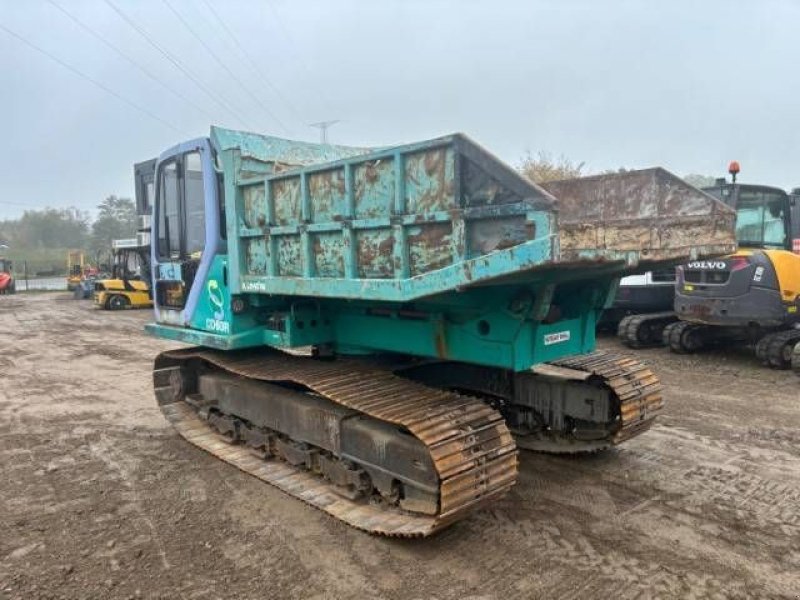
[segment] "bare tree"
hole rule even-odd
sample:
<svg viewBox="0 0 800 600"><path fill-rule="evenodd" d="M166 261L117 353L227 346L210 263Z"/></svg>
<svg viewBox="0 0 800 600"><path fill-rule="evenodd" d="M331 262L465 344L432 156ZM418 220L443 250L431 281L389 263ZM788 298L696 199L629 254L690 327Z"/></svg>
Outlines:
<svg viewBox="0 0 800 600"><path fill-rule="evenodd" d="M684 180L691 185L698 188L710 187L714 185L716 181L715 177L711 176L704 175L698 174L689 174L683 177Z"/></svg>
<svg viewBox="0 0 800 600"><path fill-rule="evenodd" d="M584 162L576 163L561 154L556 160L547 152L540 151L535 156L529 152L522 160L517 168L520 173L535 183L543 183L558 180L575 178L583 175L583 170L585 166Z"/></svg>

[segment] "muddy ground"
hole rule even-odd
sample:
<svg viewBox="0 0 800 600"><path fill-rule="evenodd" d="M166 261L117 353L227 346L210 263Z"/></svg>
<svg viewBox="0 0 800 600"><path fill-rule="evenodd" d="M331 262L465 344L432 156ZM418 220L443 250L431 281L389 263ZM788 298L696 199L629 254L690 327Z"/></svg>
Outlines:
<svg viewBox="0 0 800 600"><path fill-rule="evenodd" d="M800 380L794 374L763 369L746 351L731 351L681 358L659 348L638 353L656 367L665 385L666 411L652 431L614 450L580 459L524 454L519 484L498 504L425 541L377 539L350 528L190 446L168 427L154 404L150 381L151 358L170 344L145 337L141 330L150 312L104 313L63 293L0 297L0 598L449 598L648 598L800 597ZM616 347L610 337L601 345Z"/></svg>

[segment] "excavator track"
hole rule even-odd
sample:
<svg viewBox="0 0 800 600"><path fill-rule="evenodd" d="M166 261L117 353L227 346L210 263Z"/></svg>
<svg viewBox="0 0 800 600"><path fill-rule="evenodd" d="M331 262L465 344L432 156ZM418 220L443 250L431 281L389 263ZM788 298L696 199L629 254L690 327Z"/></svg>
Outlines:
<svg viewBox="0 0 800 600"><path fill-rule="evenodd" d="M678 320L674 312L668 311L660 313L642 314L629 315L623 318L618 325L617 336L626 346L636 349L641 348L660 346L664 343L663 332L666 326Z"/></svg>
<svg viewBox="0 0 800 600"><path fill-rule="evenodd" d="M194 445L350 525L370 533L395 537L420 537L427 536L494 502L515 484L517 476L517 450L513 438L500 414L480 400L426 386L398 377L388 370L350 359L327 361L269 350L252 353L231 353L192 348L161 353L155 361L154 386L160 409L179 434ZM397 431L410 433L426 447L438 475L438 506L434 515L401 509L375 494L357 498L346 498L337 487L317 473L259 453L255 454L245 446L227 441L212 428L206 411L196 409L198 404L189 393L194 366L198 365L245 381L287 385L369 418L393 425Z"/></svg>
<svg viewBox="0 0 800 600"><path fill-rule="evenodd" d="M764 335L758 342L755 349L757 358L765 364L772 368L785 370L793 367L793 354L796 354L795 350L795 346L800 344L800 329L793 329L782 331L774 332Z"/></svg>
<svg viewBox="0 0 800 600"><path fill-rule="evenodd" d="M644 363L632 357L603 351L597 351L589 354L579 355L547 363L556 367L589 373L591 378L612 392L612 396L619 404L619 416L620 426L603 442L605 447L619 444L643 433L649 429L664 406L661 383L657 375ZM577 440L569 440L569 446L580 452L582 444L588 451L600 449L593 444Z"/></svg>
<svg viewBox="0 0 800 600"><path fill-rule="evenodd" d="M663 337L664 341L671 351L678 354L690 354L702 349L706 343L706 333L709 328L707 326L687 321L677 321L666 326L663 333Z"/></svg>
<svg viewBox="0 0 800 600"><path fill-rule="evenodd" d="M792 368L796 375L800 376L800 341L795 346L792 355Z"/></svg>

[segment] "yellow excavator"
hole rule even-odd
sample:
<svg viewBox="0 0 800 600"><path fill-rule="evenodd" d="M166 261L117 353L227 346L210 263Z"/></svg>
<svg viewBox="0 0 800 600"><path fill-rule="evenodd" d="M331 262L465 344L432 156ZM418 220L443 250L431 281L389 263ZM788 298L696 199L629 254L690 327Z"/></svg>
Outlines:
<svg viewBox="0 0 800 600"><path fill-rule="evenodd" d="M738 250L735 254L716 259L694 261L677 268L675 312L679 320L664 328L663 338L673 352L690 353L707 346L736 343L754 343L757 357L772 368L785 369L791 367L793 350L800 342L800 256L797 252L800 235L800 196L795 189L791 195L778 188L735 183L739 165L734 161L729 169L734 183L719 182L717 186L704 190L736 209Z"/></svg>
<svg viewBox="0 0 800 600"><path fill-rule="evenodd" d="M137 239L113 240L112 245L114 258L111 278L96 281L94 285L94 303L97 308L108 310L120 310L130 308L149 308L153 306L152 296L150 288L149 247L139 245Z"/></svg>

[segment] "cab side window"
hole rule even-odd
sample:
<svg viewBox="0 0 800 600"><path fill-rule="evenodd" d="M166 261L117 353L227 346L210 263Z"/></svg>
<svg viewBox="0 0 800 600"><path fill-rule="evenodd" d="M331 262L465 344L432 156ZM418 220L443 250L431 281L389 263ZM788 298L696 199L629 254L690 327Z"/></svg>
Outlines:
<svg viewBox="0 0 800 600"><path fill-rule="evenodd" d="M191 258L198 258L205 246L205 209L204 188L201 157L199 152L191 152L184 155L184 194L186 229L186 236L185 253Z"/></svg>
<svg viewBox="0 0 800 600"><path fill-rule="evenodd" d="M160 205L158 229L158 243L159 255L163 258L176 258L180 256L180 241L181 225L179 215L180 210L179 203L179 187L177 163L174 161L164 165L161 171L160 194Z"/></svg>

